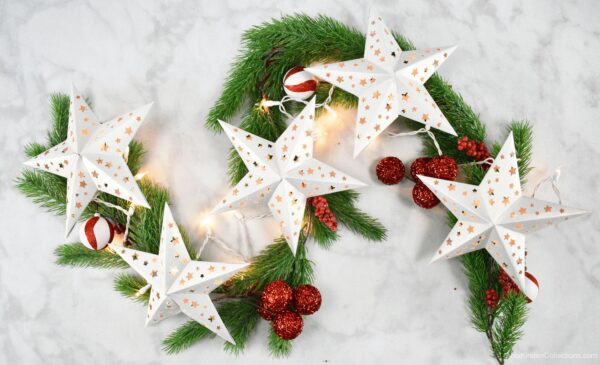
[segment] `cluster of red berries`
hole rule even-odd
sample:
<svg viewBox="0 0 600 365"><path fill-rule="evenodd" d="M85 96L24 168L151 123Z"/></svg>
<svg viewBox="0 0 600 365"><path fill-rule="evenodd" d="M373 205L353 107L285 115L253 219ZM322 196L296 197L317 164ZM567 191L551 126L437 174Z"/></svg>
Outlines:
<svg viewBox="0 0 600 365"><path fill-rule="evenodd" d="M309 285L300 285L295 290L286 282L282 280L277 280L266 285L261 295L257 308L258 314L264 319L272 322L272 327L276 335L285 340L292 340L301 334L303 327L303 319L301 315L311 315L320 309L322 299L319 291L316 287Z"/></svg>
<svg viewBox="0 0 600 365"><path fill-rule="evenodd" d="M477 161L482 161L486 159L491 157L484 143L485 142L477 142L473 140L469 140L467 136L463 136L462 138L458 139L457 145L459 152L464 150L469 157L473 157Z"/></svg>
<svg viewBox="0 0 600 365"><path fill-rule="evenodd" d="M506 272L506 271L501 268L500 269L498 279L503 288L503 295L505 295L513 290L515 293L519 293L519 289L517 285L510 277Z"/></svg>
<svg viewBox="0 0 600 365"><path fill-rule="evenodd" d="M311 203L314 208L315 216L329 228L330 230L335 231L337 230L337 223L336 218L332 212L329 208L327 200L322 196L316 196L310 199Z"/></svg>
<svg viewBox="0 0 600 365"><path fill-rule="evenodd" d="M493 310L495 310L498 304L499 300L498 295L495 289L490 289L486 290L486 301L488 306Z"/></svg>

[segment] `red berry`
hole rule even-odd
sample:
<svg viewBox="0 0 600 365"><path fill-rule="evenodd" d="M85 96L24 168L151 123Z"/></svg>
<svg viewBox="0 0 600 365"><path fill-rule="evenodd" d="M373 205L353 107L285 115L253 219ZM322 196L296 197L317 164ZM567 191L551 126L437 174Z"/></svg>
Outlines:
<svg viewBox="0 0 600 365"><path fill-rule="evenodd" d="M425 184L420 181L415 184L412 192L413 200L417 205L423 208L428 209L432 208L438 204L439 200L431 190L429 190Z"/></svg>
<svg viewBox="0 0 600 365"><path fill-rule="evenodd" d="M419 181L420 181L417 175L423 175L427 176L427 169L426 167L427 163L432 159L428 157L421 157L416 159L415 159L411 165L410 170L410 174L414 181L418 182Z"/></svg>
<svg viewBox="0 0 600 365"><path fill-rule="evenodd" d="M296 288L294 295L294 306L299 314L306 315L310 315L314 313L319 310L322 300L321 294L317 288L311 285L301 285Z"/></svg>
<svg viewBox="0 0 600 365"><path fill-rule="evenodd" d="M317 196L312 198L311 198L310 202L313 206L315 210L314 211L315 215L319 221L323 222L330 230L335 231L337 230L337 225L335 217L329 208L327 200L321 196Z"/></svg>
<svg viewBox="0 0 600 365"><path fill-rule="evenodd" d="M405 167L401 160L395 157L385 157L379 161L376 167L376 174L379 180L383 183L387 185L393 185L399 183L403 179L405 172Z"/></svg>
<svg viewBox="0 0 600 365"><path fill-rule="evenodd" d="M434 157L427 163L426 168L427 176L448 180L455 180L458 175L458 166L455 160L448 156L443 155Z"/></svg>
<svg viewBox="0 0 600 365"><path fill-rule="evenodd" d="M303 319L298 313L290 311L286 311L278 314L275 318L272 323L272 327L277 336L285 340L291 340L297 337L301 334L303 327Z"/></svg>
<svg viewBox="0 0 600 365"><path fill-rule="evenodd" d="M260 298L259 306L267 312L276 313L286 310L291 303L293 298L293 291L290 285L282 280L278 280L272 282L265 286Z"/></svg>
<svg viewBox="0 0 600 365"><path fill-rule="evenodd" d="M495 290L496 289L489 289L487 290L486 291L486 301L489 307L491 307L492 310L496 308L498 303L498 296Z"/></svg>

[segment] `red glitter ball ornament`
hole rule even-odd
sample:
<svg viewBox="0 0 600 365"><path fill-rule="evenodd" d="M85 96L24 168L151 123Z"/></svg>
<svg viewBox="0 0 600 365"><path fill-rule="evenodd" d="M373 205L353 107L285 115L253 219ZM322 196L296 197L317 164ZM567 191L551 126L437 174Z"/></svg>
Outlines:
<svg viewBox="0 0 600 365"><path fill-rule="evenodd" d="M455 160L448 156L443 155L434 157L426 164L426 175L431 177L443 179L448 180L455 180L458 175L458 166Z"/></svg>
<svg viewBox="0 0 600 365"><path fill-rule="evenodd" d="M415 184L412 192L413 200L417 205L423 208L428 209L432 208L438 204L439 200L432 191L428 189L426 185L420 181Z"/></svg>
<svg viewBox="0 0 600 365"><path fill-rule="evenodd" d="M284 281L278 280L279 281L274 281L265 286L259 302L262 310L272 313L278 313L286 310L291 303L293 298L293 291L290 285Z"/></svg>
<svg viewBox="0 0 600 365"><path fill-rule="evenodd" d="M322 298L320 293L318 289L311 285L301 285L296 288L294 295L294 306L299 314L306 315L310 315L318 311L320 307L322 302Z"/></svg>
<svg viewBox="0 0 600 365"><path fill-rule="evenodd" d="M419 181L420 181L417 175L423 175L427 176L427 169L426 165L431 161L431 158L427 157L421 157L416 159L415 159L411 165L410 170L410 174L414 181L418 182Z"/></svg>
<svg viewBox="0 0 600 365"><path fill-rule="evenodd" d="M257 313L264 319L268 321L272 321L275 317L276 313L270 311L265 308L264 307L264 303L260 299L257 306Z"/></svg>
<svg viewBox="0 0 600 365"><path fill-rule="evenodd" d="M378 162L376 166L376 174L379 180L383 183L387 185L393 185L399 183L403 179L405 172L405 167L401 160L395 157L385 157Z"/></svg>
<svg viewBox="0 0 600 365"><path fill-rule="evenodd" d="M276 315L272 323L272 327L276 335L281 338L285 340L291 340L297 337L301 334L303 327L303 319L298 313L290 311L285 311Z"/></svg>

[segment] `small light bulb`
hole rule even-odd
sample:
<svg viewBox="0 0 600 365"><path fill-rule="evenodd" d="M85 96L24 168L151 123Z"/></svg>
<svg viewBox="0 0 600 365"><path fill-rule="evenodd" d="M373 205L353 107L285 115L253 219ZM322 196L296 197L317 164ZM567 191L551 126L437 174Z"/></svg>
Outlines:
<svg viewBox="0 0 600 365"><path fill-rule="evenodd" d="M324 104L324 107L328 112L331 115L332 119L336 119L338 115L336 111L331 107L327 104Z"/></svg>
<svg viewBox="0 0 600 365"><path fill-rule="evenodd" d="M149 172L145 171L143 172L139 172L134 176L135 180L139 181L140 180L144 178L148 173Z"/></svg>
<svg viewBox="0 0 600 365"><path fill-rule="evenodd" d="M210 215L207 214L203 216L201 220L201 225L206 228L209 229L214 225L213 217Z"/></svg>

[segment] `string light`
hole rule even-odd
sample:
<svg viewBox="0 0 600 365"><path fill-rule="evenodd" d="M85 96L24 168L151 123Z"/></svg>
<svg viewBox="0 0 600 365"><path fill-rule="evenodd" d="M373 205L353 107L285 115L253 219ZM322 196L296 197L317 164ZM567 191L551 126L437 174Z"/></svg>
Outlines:
<svg viewBox="0 0 600 365"><path fill-rule="evenodd" d="M270 106L274 106L268 101L266 97L263 97L259 104L259 109L266 113L269 113L270 111Z"/></svg>
<svg viewBox="0 0 600 365"><path fill-rule="evenodd" d="M142 172L142 171L138 172L134 177L134 178L137 182L138 181L143 179L148 173L147 171Z"/></svg>
<svg viewBox="0 0 600 365"><path fill-rule="evenodd" d="M326 104L323 105L323 106L328 112L334 120L337 119L338 115L336 111L330 105Z"/></svg>
<svg viewBox="0 0 600 365"><path fill-rule="evenodd" d="M151 287L151 284L148 284L138 290L134 295L136 298L141 296L145 294Z"/></svg>

